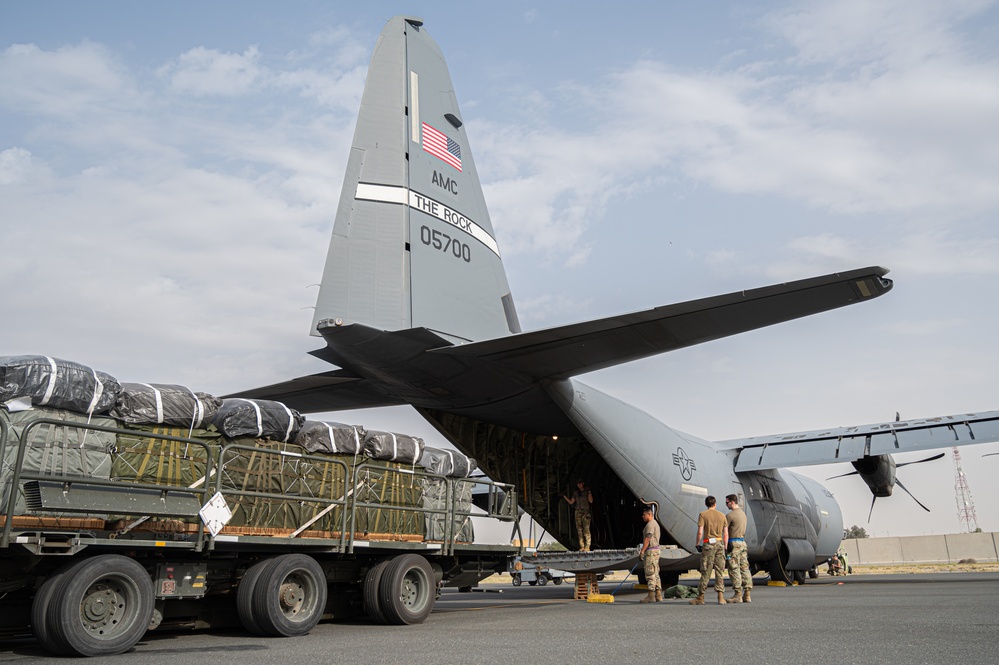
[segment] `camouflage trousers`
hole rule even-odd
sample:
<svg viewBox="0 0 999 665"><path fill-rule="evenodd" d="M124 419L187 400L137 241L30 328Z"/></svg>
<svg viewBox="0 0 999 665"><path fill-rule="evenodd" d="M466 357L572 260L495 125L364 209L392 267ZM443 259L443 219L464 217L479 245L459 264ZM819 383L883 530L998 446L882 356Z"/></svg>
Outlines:
<svg viewBox="0 0 999 665"><path fill-rule="evenodd" d="M575 522L580 545L580 551L589 551L591 543L590 535L591 513L577 510L575 513Z"/></svg>
<svg viewBox="0 0 999 665"><path fill-rule="evenodd" d="M730 557L727 558L727 564L729 576L733 589L743 591L753 589L752 576L749 569L748 558L748 551L745 542L732 542L732 551Z"/></svg>
<svg viewBox="0 0 999 665"><path fill-rule="evenodd" d="M646 579L647 588L651 592L662 589L660 574L660 549L647 549L644 555L644 571Z"/></svg>
<svg viewBox="0 0 999 665"><path fill-rule="evenodd" d="M713 569L715 578L715 590L720 593L724 592L724 579L725 557L724 547L720 539L717 543L713 544L705 543L702 548L700 564L700 570L701 576L698 588L699 595L704 595Z"/></svg>

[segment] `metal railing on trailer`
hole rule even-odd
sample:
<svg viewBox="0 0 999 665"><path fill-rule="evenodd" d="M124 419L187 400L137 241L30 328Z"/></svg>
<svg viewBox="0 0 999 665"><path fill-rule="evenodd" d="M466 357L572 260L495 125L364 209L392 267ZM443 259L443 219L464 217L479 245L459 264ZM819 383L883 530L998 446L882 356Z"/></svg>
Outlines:
<svg viewBox="0 0 999 665"><path fill-rule="evenodd" d="M8 447L17 442L17 453L9 473L10 480L0 547L9 547L14 527L18 489L23 481L25 500L34 516L55 513L109 514L128 520L124 528L103 530L112 532L102 539L91 534L86 542L138 546L142 541L133 537L121 538L152 516L195 520L198 525L193 540L149 541L158 546L214 550L218 536L208 532L199 511L215 493L239 506L246 499L312 506L312 514L287 534L266 537L271 543L286 538L303 542L302 534L317 522L340 509L325 531L336 538L307 538L312 544L330 546L341 552L352 553L359 536L358 511L405 512L423 516L426 525L443 524L439 540L431 537L435 533L424 534L424 539L439 544L442 554L454 554L461 525L472 515L513 522L518 518L515 488L480 478L455 478L436 475L415 467L405 468L371 460L352 465L338 456L266 448L237 443L215 446L198 439L148 431L45 418L26 423L19 437L12 436L6 421L0 429L0 460L8 460ZM86 430L196 446L204 452L198 461L205 463L203 475L188 485L128 481L59 474L23 468L32 430L44 425ZM337 468L343 493L337 498L300 492L309 486L303 475L299 493L273 492L235 486L228 467L244 455L275 456L300 468L311 465ZM364 478L373 473L405 479L416 493L430 486L444 487L444 501L435 505L401 505L359 499ZM471 495L470 488L485 485L488 496L484 515L472 512L470 502L462 506L461 497ZM112 459L116 451L107 451Z"/></svg>

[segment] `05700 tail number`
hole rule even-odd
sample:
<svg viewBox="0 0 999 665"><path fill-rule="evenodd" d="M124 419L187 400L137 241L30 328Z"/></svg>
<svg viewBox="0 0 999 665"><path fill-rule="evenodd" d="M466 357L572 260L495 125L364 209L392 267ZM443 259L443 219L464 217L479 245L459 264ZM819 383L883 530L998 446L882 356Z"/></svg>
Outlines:
<svg viewBox="0 0 999 665"><path fill-rule="evenodd" d="M433 230L426 226L421 226L420 231L421 241L424 245L431 246L436 249L449 254L466 262L470 262L470 246L438 230Z"/></svg>

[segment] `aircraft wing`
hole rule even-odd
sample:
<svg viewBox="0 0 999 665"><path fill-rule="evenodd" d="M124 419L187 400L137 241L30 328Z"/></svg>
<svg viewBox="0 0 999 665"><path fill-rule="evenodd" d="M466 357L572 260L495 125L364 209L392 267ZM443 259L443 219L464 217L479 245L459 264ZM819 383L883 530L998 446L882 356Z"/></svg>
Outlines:
<svg viewBox="0 0 999 665"><path fill-rule="evenodd" d="M769 469L854 461L863 457L943 448L999 441L999 410L906 421L722 441L715 444L723 449L741 449L735 467L736 473Z"/></svg>
<svg viewBox="0 0 999 665"><path fill-rule="evenodd" d="M400 405L404 402L373 390L366 380L343 370L335 370L302 377L264 387L239 392L223 397L276 400L304 413L313 413L326 411Z"/></svg>
<svg viewBox="0 0 999 665"><path fill-rule="evenodd" d="M882 277L889 271L878 266L843 272L655 308L650 310L473 343L435 349L428 353L475 358L501 365L536 378L565 378L837 308L881 296L892 288L892 282Z"/></svg>

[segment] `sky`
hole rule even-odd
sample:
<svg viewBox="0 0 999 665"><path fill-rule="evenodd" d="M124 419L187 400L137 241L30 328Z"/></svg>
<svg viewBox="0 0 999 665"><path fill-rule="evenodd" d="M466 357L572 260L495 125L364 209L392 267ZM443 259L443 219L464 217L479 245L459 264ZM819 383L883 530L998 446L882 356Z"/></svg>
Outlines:
<svg viewBox="0 0 999 665"><path fill-rule="evenodd" d="M798 2L626 3L609 12L605 2L346 3L34 1L0 2L0 228L3 232L0 355L43 354L85 363L125 381L176 383L220 395L329 369L306 352L322 346L308 331L371 49L386 20L397 13L420 16L446 56L522 326L534 330L869 265L887 266L895 289L870 302L592 373L583 382L637 405L676 429L713 440L908 419L999 409L999 349L995 343L999 282L999 6L991 0ZM843 509L845 525L862 525L873 537L958 532L954 463L949 451L944 460L899 469L899 479L933 512L925 513L903 492L878 501L869 523L870 493L856 476L827 482ZM999 443L960 449L980 528L999 532L999 455ZM337 420L423 436L438 447L444 440L407 407L332 415ZM852 470L847 464L802 469L819 480Z"/></svg>

